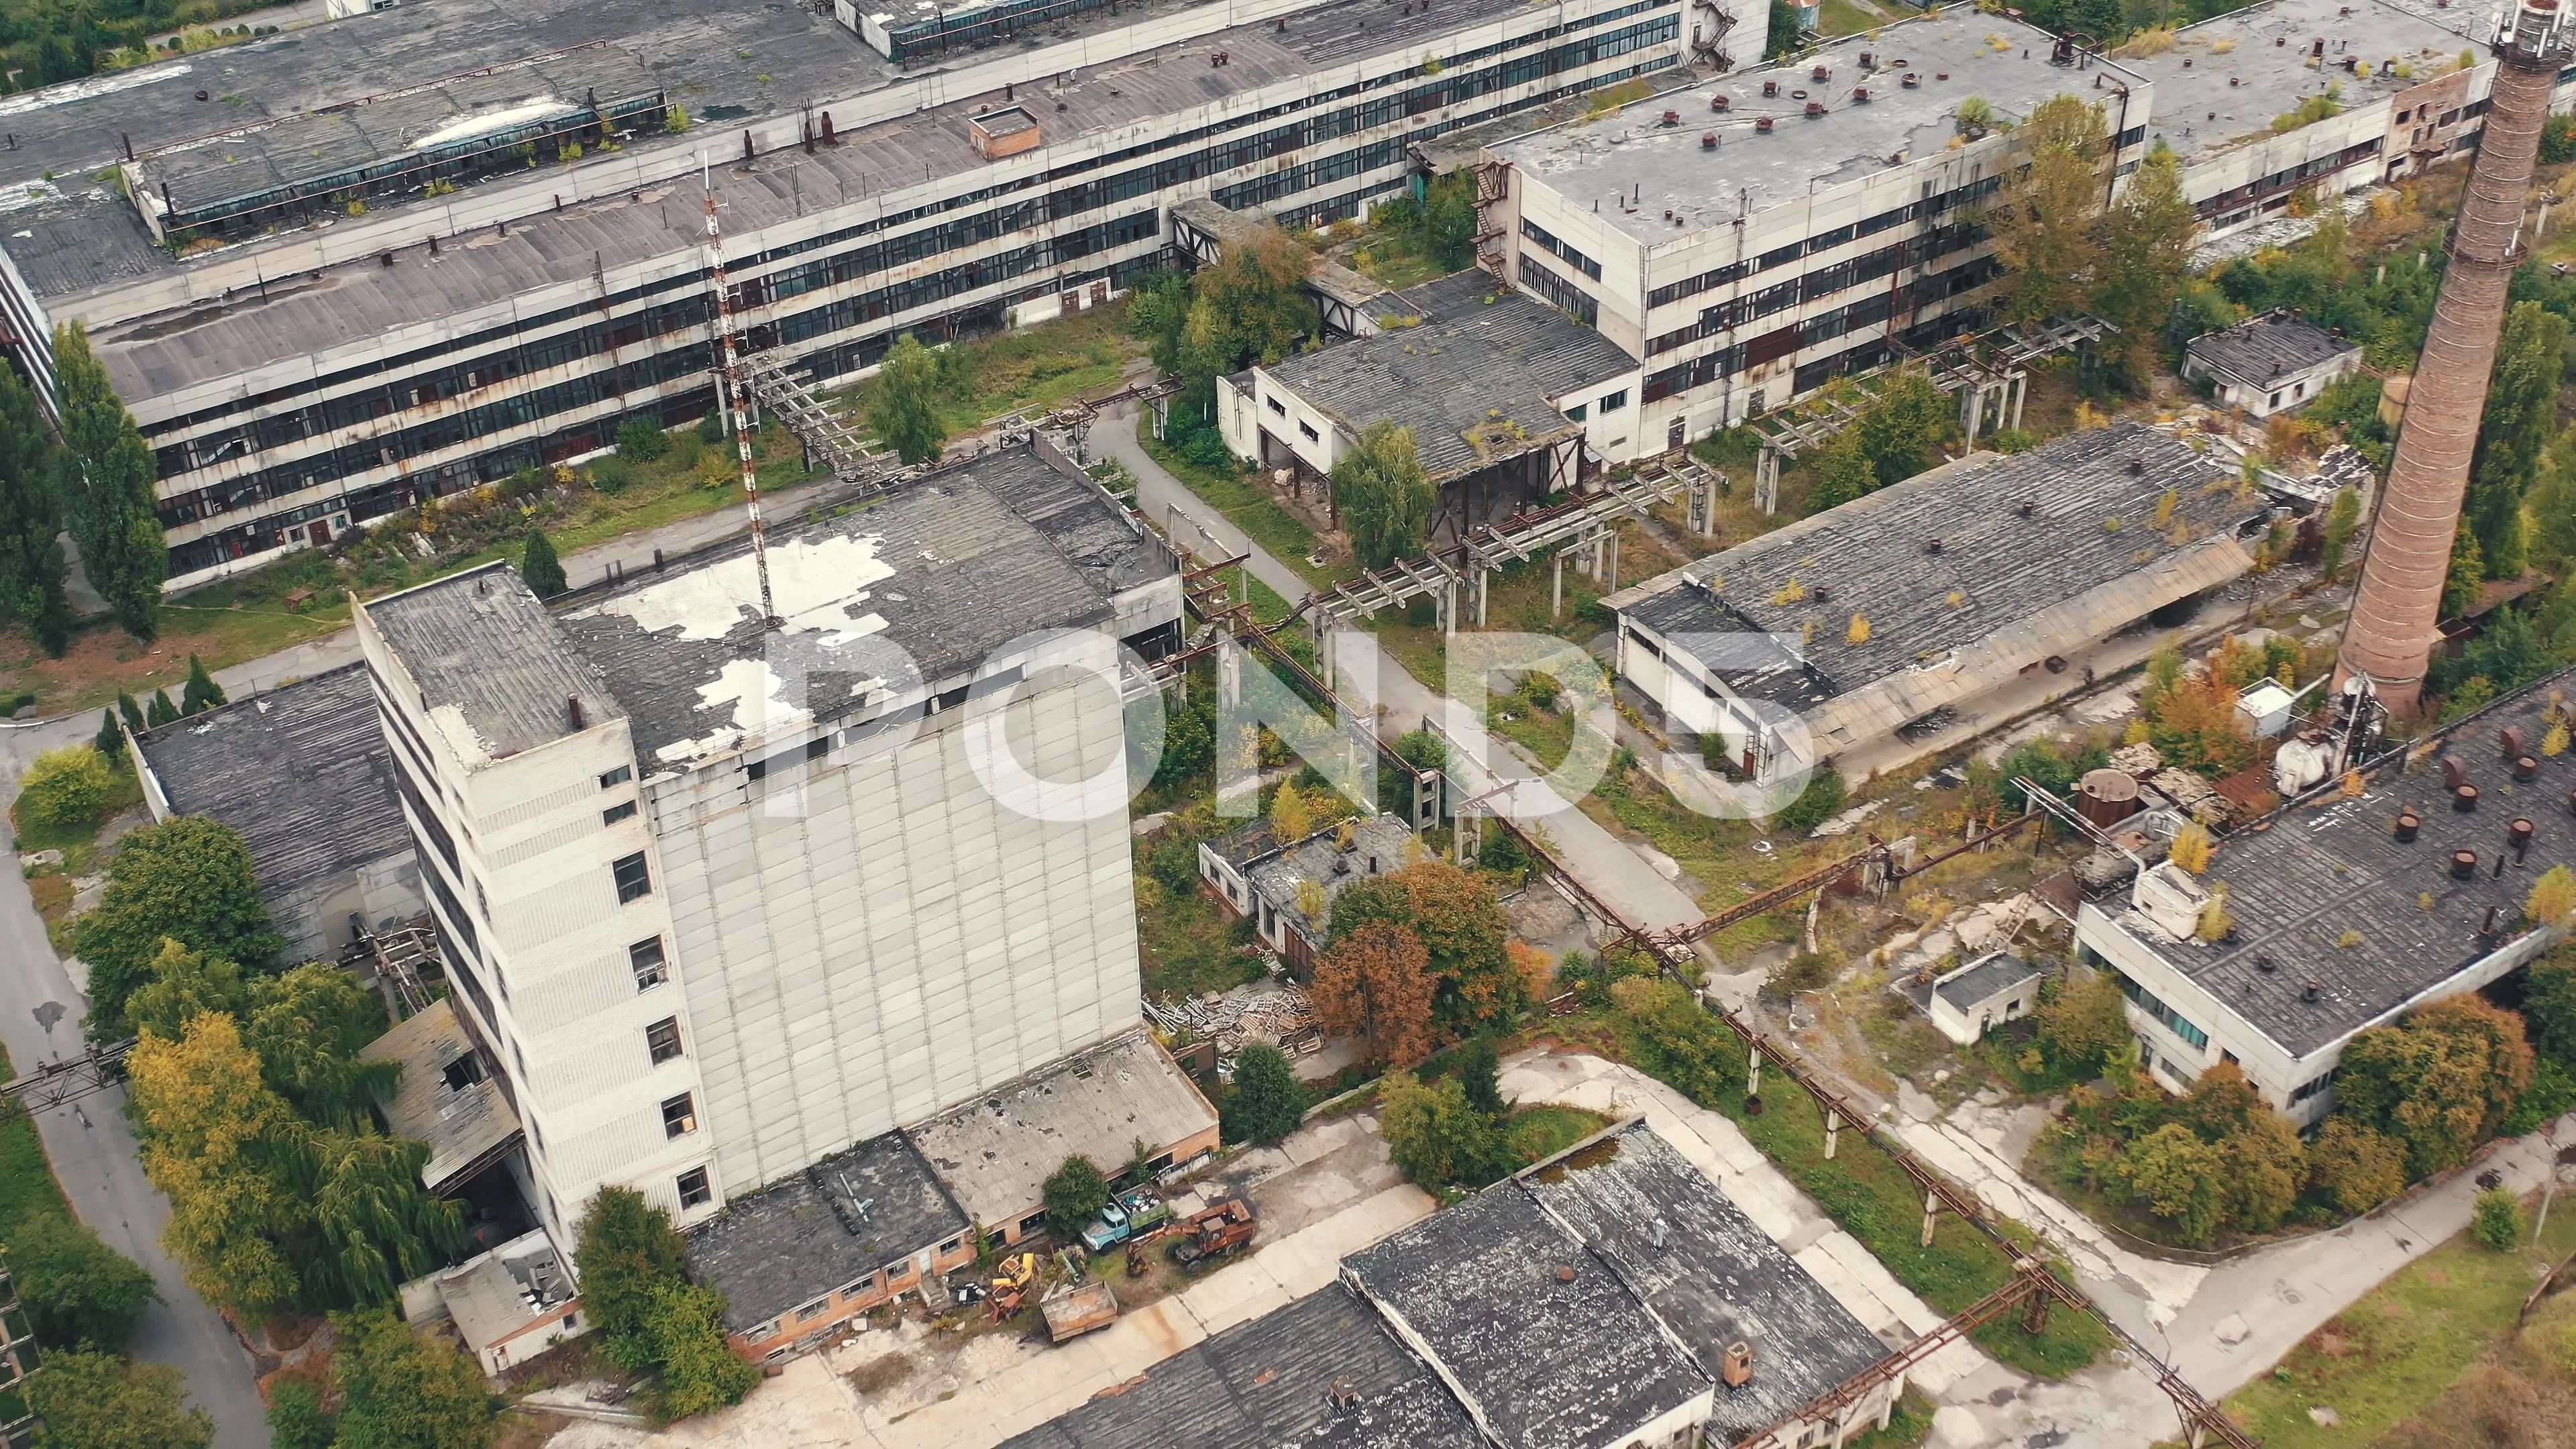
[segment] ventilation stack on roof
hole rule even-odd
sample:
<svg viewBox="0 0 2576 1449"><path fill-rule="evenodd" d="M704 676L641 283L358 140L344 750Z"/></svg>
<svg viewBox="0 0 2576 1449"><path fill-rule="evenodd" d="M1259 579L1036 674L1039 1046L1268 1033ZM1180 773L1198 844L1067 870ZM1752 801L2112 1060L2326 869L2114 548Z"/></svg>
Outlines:
<svg viewBox="0 0 2576 1449"><path fill-rule="evenodd" d="M2519 0L2493 42L2499 63L2484 135L2451 244L2451 253L2372 542L2365 556L2359 590L2337 664L2337 679L2366 676L2386 708L2411 715L2419 699L2499 337L2513 269L2523 252L2518 235L2542 127L2568 43L2559 0Z"/></svg>

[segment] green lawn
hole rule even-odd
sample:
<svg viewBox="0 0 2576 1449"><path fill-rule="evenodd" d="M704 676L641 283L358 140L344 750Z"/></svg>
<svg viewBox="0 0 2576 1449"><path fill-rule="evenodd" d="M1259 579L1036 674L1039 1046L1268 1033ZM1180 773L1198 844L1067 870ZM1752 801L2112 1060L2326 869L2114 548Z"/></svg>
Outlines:
<svg viewBox="0 0 2576 1449"><path fill-rule="evenodd" d="M1195 494L1244 531L1256 543L1319 590L1328 589L1358 574L1350 566L1318 567L1307 562L1318 541L1313 531L1259 488L1238 476L1220 473L1197 466L1152 436L1150 416L1139 416L1138 441L1150 455Z"/></svg>
<svg viewBox="0 0 2576 1449"><path fill-rule="evenodd" d="M1845 0L1823 0L1820 30L1821 37L1830 38L1870 31L1886 24L1887 20ZM1900 10L1900 14L1911 12Z"/></svg>
<svg viewBox="0 0 2576 1449"><path fill-rule="evenodd" d="M1609 1126L1609 1119L1587 1110L1556 1104L1523 1107L1512 1112L1505 1123L1505 1135L1523 1160L1535 1162L1552 1156Z"/></svg>
<svg viewBox="0 0 2576 1449"><path fill-rule="evenodd" d="M1740 1069L1728 1075L1714 1107L1736 1121L1757 1148L1907 1286L1944 1315L1957 1313L2011 1281L2012 1271L2007 1253L1953 1213L1942 1213L1931 1247L1920 1244L1923 1194L1895 1158L1864 1133L1848 1126L1840 1135L1835 1159L1825 1160L1822 1112L1806 1092L1773 1072L1758 1115L1747 1113ZM1975 1340L1997 1359L2044 1378L2061 1379L2093 1362L2113 1342L2108 1330L2090 1316L2061 1310L2052 1314L2045 1333L2025 1334L2012 1314L1976 1330Z"/></svg>
<svg viewBox="0 0 2576 1449"><path fill-rule="evenodd" d="M1254 978L1262 970L1258 957L1238 954L1237 946L1251 939L1248 922L1228 923L1206 896L1193 893L1168 896L1158 908L1139 911L1139 929L1143 950L1142 987L1147 998L1219 992Z"/></svg>
<svg viewBox="0 0 2576 1449"><path fill-rule="evenodd" d="M2541 1264L2558 1262L2576 1250L2576 1213L2554 1210L2539 1248L2496 1253L2463 1234L2389 1278L2288 1353L2270 1375L2256 1380L2225 1400L2225 1408L2271 1449L2318 1449L2369 1443L2433 1402L2498 1339L2514 1329L2521 1302L2536 1283ZM2324 1429L2308 1412L2316 1406L2331 1407L2341 1426Z"/></svg>
<svg viewBox="0 0 2576 1449"><path fill-rule="evenodd" d="M118 787L98 819L84 826L61 828L28 824L21 821L13 807L9 818L19 853L56 849L66 852L63 870L72 874L86 873L94 856L97 837L106 820L143 802L138 775L129 770L116 771Z"/></svg>
<svg viewBox="0 0 2576 1449"><path fill-rule="evenodd" d="M1936 1406L1918 1390L1909 1388L1897 1403L1886 1430L1874 1429L1845 1440L1845 1449L1913 1449L1922 1444L1929 1435Z"/></svg>
<svg viewBox="0 0 2576 1449"><path fill-rule="evenodd" d="M14 1100L0 1104L0 1236L14 1225L39 1212L69 1212L68 1206L53 1176L33 1122ZM0 1049L0 1081L15 1079L5 1049Z"/></svg>

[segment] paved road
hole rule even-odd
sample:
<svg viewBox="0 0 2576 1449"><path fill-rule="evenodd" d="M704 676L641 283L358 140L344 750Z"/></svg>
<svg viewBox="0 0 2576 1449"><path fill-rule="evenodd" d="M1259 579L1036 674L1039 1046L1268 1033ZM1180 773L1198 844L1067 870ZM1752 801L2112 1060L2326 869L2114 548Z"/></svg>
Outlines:
<svg viewBox="0 0 2576 1449"><path fill-rule="evenodd" d="M244 1449L269 1443L264 1413L252 1380L252 1362L222 1319L187 1285L158 1242L169 1210L143 1173L123 1111L123 1092L117 1089L35 1117L50 1161L76 1212L109 1243L150 1270L164 1300L145 1315L133 1347L137 1356L185 1370L192 1399L215 1415L222 1449ZM83 1044L80 1022L85 1010L51 948L21 873L0 869L0 1038L18 1069L78 1052ZM15 799L17 778L38 751L87 739L93 723L76 719L37 728L0 732L0 799Z"/></svg>
<svg viewBox="0 0 2576 1449"><path fill-rule="evenodd" d="M1544 772L1512 746L1460 752L1462 785L1472 795L1485 795L1500 783L1515 781L1509 796L1496 799L1496 809L1543 829L1568 871L1584 888L1630 922L1657 929L1697 922L1704 913L1648 861L1538 779ZM1293 602L1310 592L1302 577L1263 549L1146 454L1136 439L1133 409L1104 413L1089 435L1092 450L1123 462L1138 479L1140 509L1185 547L1200 547L1198 534L1228 554L1248 554L1251 572ZM1382 709L1380 732L1390 736L1408 731L1427 720L1444 720L1452 740L1485 738L1470 712L1409 674L1392 656L1379 655L1375 696Z"/></svg>

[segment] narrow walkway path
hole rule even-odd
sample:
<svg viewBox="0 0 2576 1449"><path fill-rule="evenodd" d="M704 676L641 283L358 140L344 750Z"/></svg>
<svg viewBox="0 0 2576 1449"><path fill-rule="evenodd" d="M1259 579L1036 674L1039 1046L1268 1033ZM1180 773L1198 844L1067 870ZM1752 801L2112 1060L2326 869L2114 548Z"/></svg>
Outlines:
<svg viewBox="0 0 2576 1449"><path fill-rule="evenodd" d="M1571 875L1586 890L1630 922L1656 929L1693 923L1704 916L1697 904L1638 854L1540 780L1545 773L1509 743L1490 740L1465 708L1413 677L1390 654L1379 653L1375 691L1381 737L1391 739L1430 721L1441 723L1452 740L1487 738L1490 744L1482 759L1470 751L1454 751L1460 785L1472 798L1514 781L1510 794L1493 802L1498 811L1542 830ZM1191 529L1228 554L1249 554L1249 570L1293 602L1309 592L1305 582L1147 455L1134 436L1134 412L1104 414L1090 433L1093 450L1123 462L1138 479L1138 510L1173 532L1182 547L1202 547ZM1348 689L1347 673L1335 688ZM1348 690L1355 703L1365 692Z"/></svg>

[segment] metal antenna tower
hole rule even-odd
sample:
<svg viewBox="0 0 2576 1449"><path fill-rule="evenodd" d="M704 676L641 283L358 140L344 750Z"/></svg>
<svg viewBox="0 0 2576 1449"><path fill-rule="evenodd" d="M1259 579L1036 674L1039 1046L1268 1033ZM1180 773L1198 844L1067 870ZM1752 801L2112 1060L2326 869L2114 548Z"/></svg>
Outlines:
<svg viewBox="0 0 2576 1449"><path fill-rule="evenodd" d="M775 608L765 549L765 530L749 424L742 404L745 390L741 377L734 321L721 238L718 206L704 153L700 155L706 231L705 241L718 343L720 404L730 423L737 449L746 502L764 627L774 631L784 626Z"/></svg>

